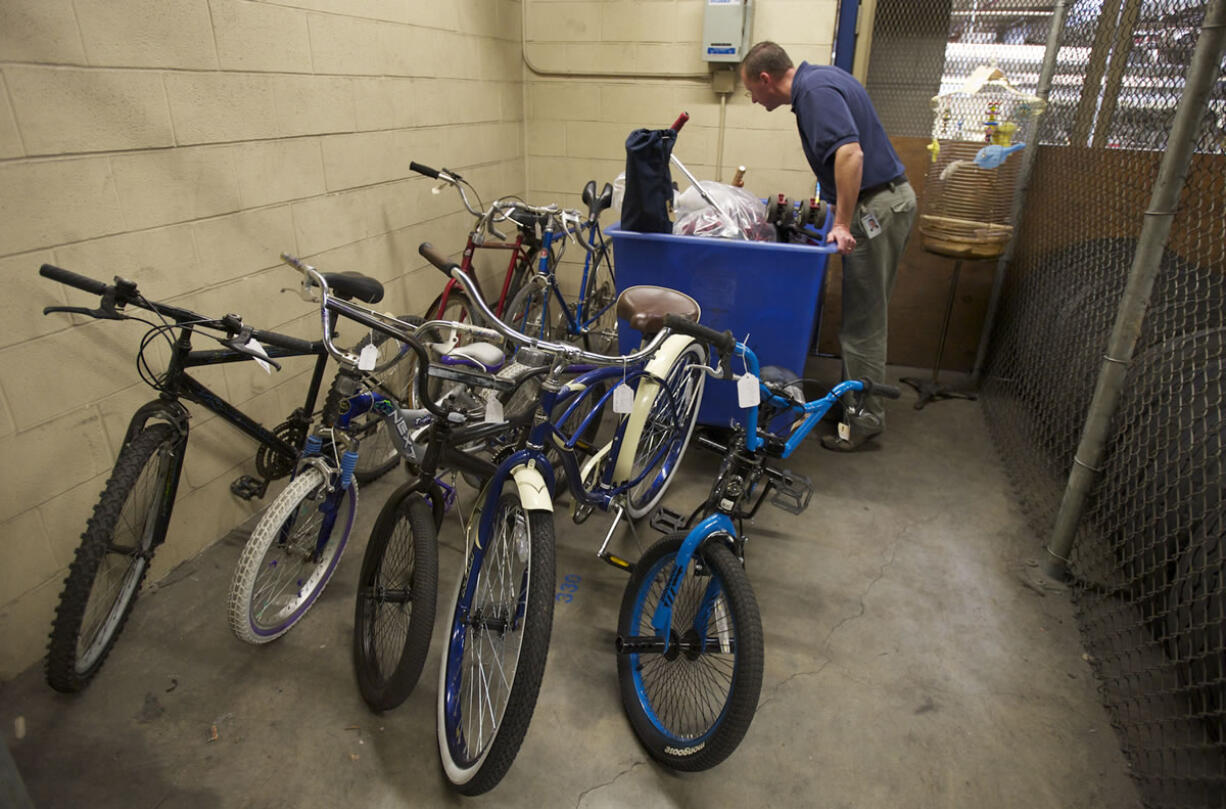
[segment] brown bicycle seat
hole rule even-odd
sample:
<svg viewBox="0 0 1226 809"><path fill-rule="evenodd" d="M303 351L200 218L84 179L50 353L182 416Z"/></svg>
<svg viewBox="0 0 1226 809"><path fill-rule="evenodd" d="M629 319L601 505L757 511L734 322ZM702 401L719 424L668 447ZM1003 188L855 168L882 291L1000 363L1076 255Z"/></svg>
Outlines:
<svg viewBox="0 0 1226 809"><path fill-rule="evenodd" d="M638 285L626 288L618 297L616 311L619 318L627 321L631 327L648 337L657 334L663 327L663 319L666 314L675 314L697 323L701 312L699 304L690 296L678 291L658 286Z"/></svg>

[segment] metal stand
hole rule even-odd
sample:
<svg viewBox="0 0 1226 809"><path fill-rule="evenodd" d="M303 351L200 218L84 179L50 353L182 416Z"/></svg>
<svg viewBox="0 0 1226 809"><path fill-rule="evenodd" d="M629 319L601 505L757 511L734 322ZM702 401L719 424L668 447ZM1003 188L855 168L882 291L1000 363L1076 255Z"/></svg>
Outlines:
<svg viewBox="0 0 1226 809"><path fill-rule="evenodd" d="M899 381L914 388L920 396L913 407L918 410L930 402L942 399L957 398L973 400L977 399L977 393L944 386L939 381L939 372L958 284L963 259L959 258L955 260L936 358L933 367L931 381L915 377L904 377Z"/></svg>

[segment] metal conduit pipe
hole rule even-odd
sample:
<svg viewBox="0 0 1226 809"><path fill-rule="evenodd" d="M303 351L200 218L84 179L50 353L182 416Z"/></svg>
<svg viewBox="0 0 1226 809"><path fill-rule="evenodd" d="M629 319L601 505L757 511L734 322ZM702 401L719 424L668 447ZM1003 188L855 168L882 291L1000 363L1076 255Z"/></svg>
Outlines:
<svg viewBox="0 0 1226 809"><path fill-rule="evenodd" d="M1140 331L1187 174L1208 95L1216 79L1226 40L1226 0L1210 0L1188 73L1187 80L1145 216L1140 238L1087 416L1086 423L1048 546L1045 572L1060 580L1068 573L1068 559L1089 491L1094 481Z"/></svg>
<svg viewBox="0 0 1226 809"><path fill-rule="evenodd" d="M977 354L972 373L972 387L978 388L982 374L991 333L999 305L1007 269L1012 259L1021 224L1019 220L1038 147L1040 122L1023 150L1022 160L1011 206L1010 221L1014 226L1014 231L1004 251L998 260L983 329L979 338ZM1047 102L1055 72L1060 44L1060 35L1063 28L1067 10L1066 0L1057 0L1054 9L1036 94L1040 98Z"/></svg>

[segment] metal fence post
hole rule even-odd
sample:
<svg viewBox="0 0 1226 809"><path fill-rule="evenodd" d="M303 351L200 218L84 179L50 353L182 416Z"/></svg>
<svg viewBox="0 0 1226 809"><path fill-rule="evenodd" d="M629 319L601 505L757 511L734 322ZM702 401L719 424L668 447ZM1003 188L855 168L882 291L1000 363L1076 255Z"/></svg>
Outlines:
<svg viewBox="0 0 1226 809"><path fill-rule="evenodd" d="M988 346L1004 283L1006 271L1012 259L1020 225L1020 217L1032 168L1038 148L1040 125L1024 148L1009 220L1015 224L1014 233L998 261L984 324L978 343L977 353L972 372L971 385L977 389L986 359ZM1046 101L1049 96L1060 48L1060 38L1067 12L1066 0L1056 0L1038 84L1035 94Z"/></svg>
<svg viewBox="0 0 1226 809"><path fill-rule="evenodd" d="M1146 311L1186 177L1207 98L1217 76L1226 39L1226 0L1210 0L1188 73L1186 85L1176 113L1167 150L1162 159L1123 296L1100 371L1082 435L1047 549L1046 572L1057 579L1067 575L1068 558L1088 494L1094 481Z"/></svg>

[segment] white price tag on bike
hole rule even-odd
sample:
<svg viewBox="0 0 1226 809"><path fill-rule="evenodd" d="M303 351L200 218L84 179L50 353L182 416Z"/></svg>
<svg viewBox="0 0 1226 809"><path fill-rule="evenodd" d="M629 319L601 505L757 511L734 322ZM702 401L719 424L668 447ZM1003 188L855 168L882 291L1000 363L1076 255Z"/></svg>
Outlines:
<svg viewBox="0 0 1226 809"><path fill-rule="evenodd" d="M360 350L357 366L359 370L366 371L371 371L376 367L379 355L378 349L373 343L369 343Z"/></svg>
<svg viewBox="0 0 1226 809"><path fill-rule="evenodd" d="M500 423L505 421L503 405L494 393L490 390L486 403L484 421L492 423Z"/></svg>
<svg viewBox="0 0 1226 809"><path fill-rule="evenodd" d="M760 403L760 397L759 378L752 374L746 374L737 380L737 387L738 403L741 408L748 408L756 406Z"/></svg>
<svg viewBox="0 0 1226 809"><path fill-rule="evenodd" d="M265 360L269 357L262 345L254 338L250 338L244 346L258 356L253 356L253 358L267 373L272 374L272 366Z"/></svg>
<svg viewBox="0 0 1226 809"><path fill-rule="evenodd" d="M629 413L633 410L635 394L633 390L624 382L620 382L613 392L612 403L613 412L620 414L625 414Z"/></svg>

